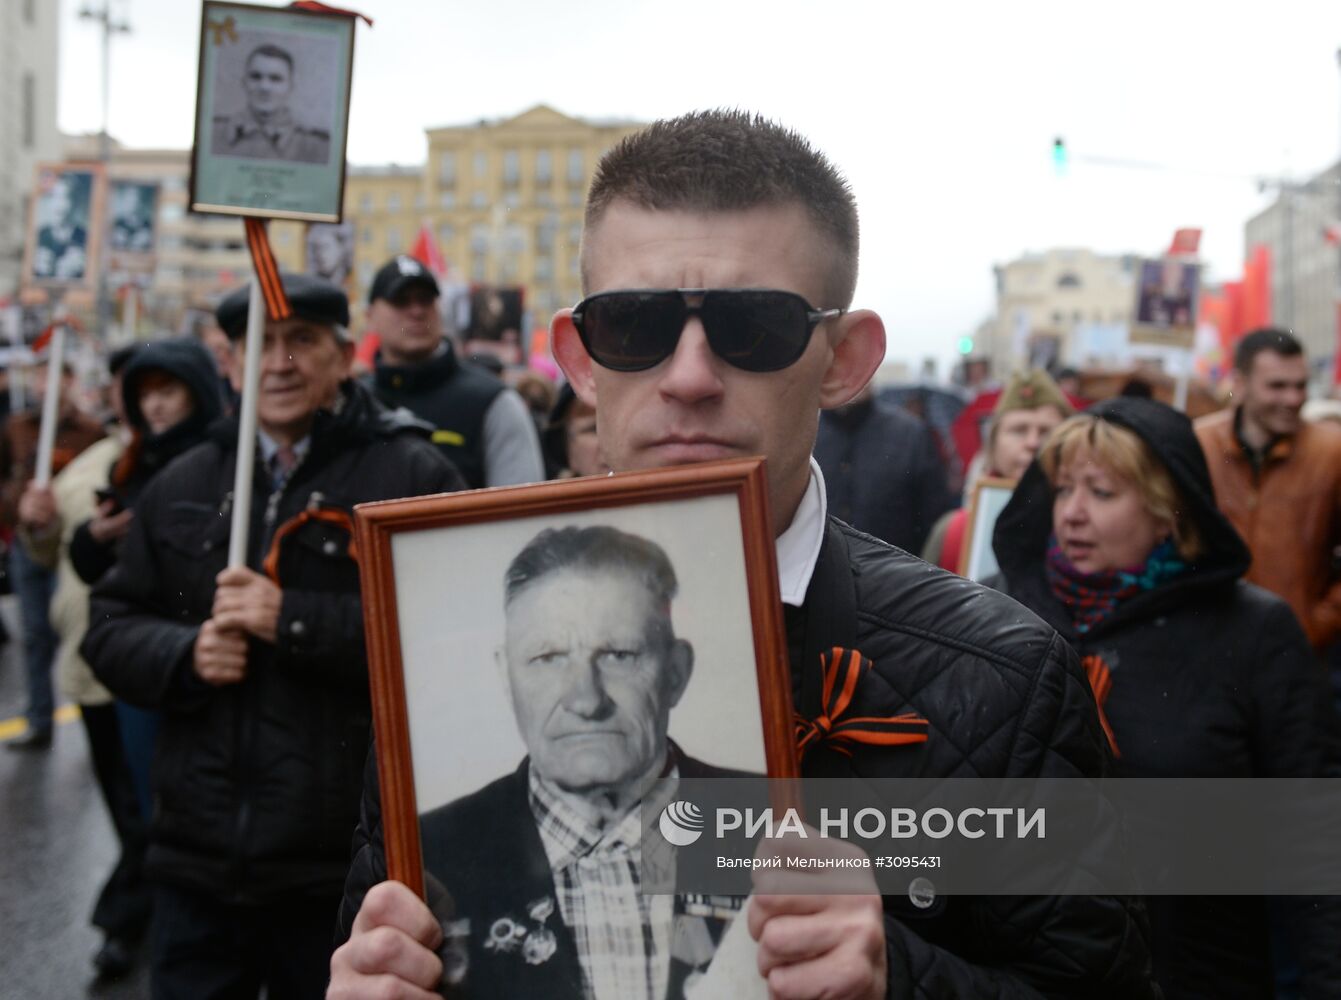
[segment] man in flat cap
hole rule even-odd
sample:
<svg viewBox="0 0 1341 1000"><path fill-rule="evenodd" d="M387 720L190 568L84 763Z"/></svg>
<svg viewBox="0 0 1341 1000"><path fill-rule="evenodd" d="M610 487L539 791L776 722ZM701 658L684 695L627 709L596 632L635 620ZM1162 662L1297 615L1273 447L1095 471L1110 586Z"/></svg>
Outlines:
<svg viewBox="0 0 1341 1000"><path fill-rule="evenodd" d="M433 440L473 488L535 482L546 478L537 428L522 397L489 372L460 360L451 342L444 335L438 304L439 287L432 273L412 256L400 255L387 262L375 275L369 292L368 327L380 336L380 348L369 384L381 401L390 406L403 406L433 426Z"/></svg>
<svg viewBox="0 0 1341 1000"><path fill-rule="evenodd" d="M264 44L254 49L246 60L242 83L247 107L234 113L213 117L212 154L326 164L330 156L330 134L328 130L307 125L296 120L289 107L294 77L294 59L289 51L274 44Z"/></svg>
<svg viewBox="0 0 1341 1000"><path fill-rule="evenodd" d="M352 549L351 508L361 502L449 491L463 486L458 474L427 439L427 428L403 412L389 412L349 376L353 347L347 335L348 304L343 291L317 278L284 275L292 318L266 322L257 395L258 443L246 568L226 568L238 430L235 422L216 426L208 439L162 471L139 498L121 559L95 590L83 655L119 698L163 713L154 766L154 817L146 869L156 884L152 960L155 997L253 996L320 997L325 990L333 917L341 893L370 735L370 709L357 566ZM241 360L249 291L242 289L225 298L216 315Z"/></svg>

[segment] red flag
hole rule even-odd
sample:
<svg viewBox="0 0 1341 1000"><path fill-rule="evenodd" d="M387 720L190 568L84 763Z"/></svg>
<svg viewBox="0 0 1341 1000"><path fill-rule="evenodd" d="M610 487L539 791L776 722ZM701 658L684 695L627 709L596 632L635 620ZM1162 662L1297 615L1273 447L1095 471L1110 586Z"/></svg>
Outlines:
<svg viewBox="0 0 1341 1000"><path fill-rule="evenodd" d="M1198 228L1182 228L1175 231L1168 253L1170 255L1180 255L1195 256L1198 251L1202 230Z"/></svg>
<svg viewBox="0 0 1341 1000"><path fill-rule="evenodd" d="M1341 245L1341 222L1334 221L1323 226L1322 235L1325 241L1332 245Z"/></svg>
<svg viewBox="0 0 1341 1000"><path fill-rule="evenodd" d="M428 224L422 224L409 254L430 270L437 278L441 279L446 275L448 268Z"/></svg>

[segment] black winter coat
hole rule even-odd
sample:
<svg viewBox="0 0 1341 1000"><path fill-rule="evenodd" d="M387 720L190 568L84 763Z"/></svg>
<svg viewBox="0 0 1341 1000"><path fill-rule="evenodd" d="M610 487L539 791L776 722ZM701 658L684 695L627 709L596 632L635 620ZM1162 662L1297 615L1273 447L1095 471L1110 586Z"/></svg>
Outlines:
<svg viewBox="0 0 1341 1000"><path fill-rule="evenodd" d="M114 463L109 478L109 485L121 509L132 507L147 483L176 457L205 440L208 430L222 415L223 404L215 361L195 336L158 340L140 347L122 372L122 390L127 421L134 434L128 452ZM194 404L191 415L157 435L151 433L141 410L138 397L142 381L148 373L163 371L181 380L190 390ZM119 539L102 543L93 538L87 520L76 529L70 542L70 560L84 584L93 585L114 565L121 544Z"/></svg>
<svg viewBox="0 0 1341 1000"><path fill-rule="evenodd" d="M1002 573L991 582L1041 616L1085 656L1101 656L1111 672L1112 687L1103 707L1120 754L1113 774L1134 777L1304 777L1325 774L1331 754L1327 704L1320 671L1290 607L1274 595L1240 580L1251 559L1245 545L1215 504L1203 453L1185 416L1161 404L1139 399L1114 399L1088 411L1137 434L1170 471L1205 539L1207 551L1180 576L1120 604L1111 616L1081 635L1045 578L1045 552L1052 525L1052 490L1037 461L1029 468L995 526L994 546ZM1236 897L1156 897L1149 900L1156 977L1168 997L1260 998L1274 996L1266 899ZM1341 907L1335 899L1283 902L1297 930L1308 996L1341 996Z"/></svg>
<svg viewBox="0 0 1341 1000"><path fill-rule="evenodd" d="M955 503L948 486L945 467L932 431L922 420L896 407L872 400L839 410L822 412L813 453L824 474L829 513L852 526L909 552L920 553L935 522Z"/></svg>
<svg viewBox="0 0 1341 1000"><path fill-rule="evenodd" d="M1108 759L1091 691L1072 650L1052 631L1013 602L831 519L803 609L786 608L796 707L808 719L821 714L820 655L834 645L860 649L876 666L863 682L863 697L877 715L917 712L929 721L926 743L890 748L856 747L851 757L820 745L802 760L806 777L1072 777L1101 775ZM890 998L897 1000L1068 997L1137 1000L1159 996L1150 984L1145 915L1138 902L1110 897L938 897L929 909L917 909L906 896L885 898ZM365 891L386 874L375 772L371 765L340 926L347 936ZM1104 850L1105 831L1095 831L1096 850Z"/></svg>
<svg viewBox="0 0 1341 1000"><path fill-rule="evenodd" d="M370 740L370 709L357 562L350 555L351 534L337 521L357 503L455 490L462 480L407 416L386 412L363 387L346 382L337 412L319 412L308 454L278 493L259 458L255 469L248 565L257 570L278 529L308 513L328 515L297 521L279 547L278 578L283 594L276 645L252 640L245 681L215 688L192 672L193 646L201 623L211 615L216 576L226 565L236 450L236 423L218 424L210 440L180 457L151 482L142 494L120 559L93 592L89 628L80 652L118 698L163 712L153 771L154 807L147 867L153 877L230 902L256 904L296 894L338 896L348 865L348 839L357 819L363 760Z"/></svg>

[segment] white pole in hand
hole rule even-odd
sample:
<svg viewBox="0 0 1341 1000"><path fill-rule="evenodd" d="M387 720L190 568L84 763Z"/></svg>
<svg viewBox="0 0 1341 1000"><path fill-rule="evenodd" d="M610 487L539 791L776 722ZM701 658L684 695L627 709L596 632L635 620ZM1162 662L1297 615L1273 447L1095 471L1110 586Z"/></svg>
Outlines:
<svg viewBox="0 0 1341 1000"><path fill-rule="evenodd" d="M246 566L257 424L256 406L266 313L259 277L252 275L246 333L243 381L239 403L239 434L236 452L237 462L234 485L228 564L230 568Z"/></svg>
<svg viewBox="0 0 1341 1000"><path fill-rule="evenodd" d="M61 381L66 330L66 324L62 318L55 323L47 361L47 377L41 415L34 481L39 488L48 486L51 479L53 454L59 411Z"/></svg>

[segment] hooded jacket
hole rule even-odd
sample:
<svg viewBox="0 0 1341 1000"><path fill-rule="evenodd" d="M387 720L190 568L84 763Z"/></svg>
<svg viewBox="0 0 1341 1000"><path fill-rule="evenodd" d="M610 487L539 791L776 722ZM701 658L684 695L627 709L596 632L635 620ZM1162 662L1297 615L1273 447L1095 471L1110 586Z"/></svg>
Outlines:
<svg viewBox="0 0 1341 1000"><path fill-rule="evenodd" d="M278 490L258 455L254 471L247 565L273 573L283 591L275 644L251 640L244 680L212 687L193 673L193 648L201 625L212 613L216 577L227 561L237 436L236 421L217 422L205 442L183 455L149 483L139 498L121 557L93 591L88 633L80 650L99 678L119 699L163 713L154 765L152 842L145 865L150 877L230 903L258 905L282 899L330 897L333 914L347 867L349 835L357 821L362 765L372 731L358 566L353 548L351 510L356 503L460 490L462 479L427 440L427 427L402 412L388 412L362 386L346 381L334 409L318 411L306 456Z"/></svg>
<svg viewBox="0 0 1341 1000"><path fill-rule="evenodd" d="M154 341L138 349L122 373L122 390L127 421L134 435L124 456L118 453L108 480L120 508L131 507L149 480L171 460L205 439L208 428L223 415L223 403L216 366L207 349L193 336ZM140 386L147 373L162 371L184 382L193 397L193 410L187 417L159 434L152 434L139 405ZM90 532L87 520L75 530L70 541L70 559L76 573L87 585L95 584L116 561L118 542L99 543Z"/></svg>
<svg viewBox="0 0 1341 1000"><path fill-rule="evenodd" d="M990 582L1033 610L1071 642L1081 657L1098 656L1110 671L1112 688L1103 705L1120 756L1113 774L1132 777L1300 777L1324 774L1330 759L1326 698L1308 643L1286 603L1241 579L1251 560L1246 546L1216 505L1205 460L1187 416L1148 399L1118 398L1094 406L1087 412L1136 434L1169 472L1201 533L1206 550L1180 575L1119 604L1113 613L1084 634L1077 632L1068 609L1052 591L1045 576L1046 549L1052 529L1052 489L1038 461L1030 466L996 525L993 542L1002 574ZM1275 994L1264 898L1157 897L1149 900L1156 977L1169 997L1269 997ZM1308 996L1341 996L1341 906L1330 899L1290 903Z"/></svg>

